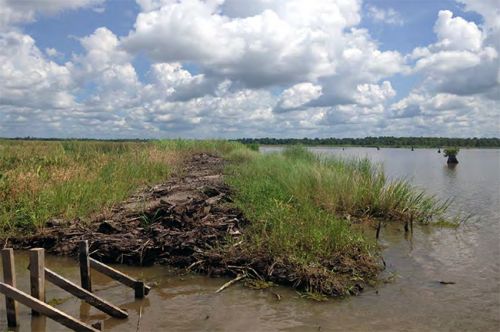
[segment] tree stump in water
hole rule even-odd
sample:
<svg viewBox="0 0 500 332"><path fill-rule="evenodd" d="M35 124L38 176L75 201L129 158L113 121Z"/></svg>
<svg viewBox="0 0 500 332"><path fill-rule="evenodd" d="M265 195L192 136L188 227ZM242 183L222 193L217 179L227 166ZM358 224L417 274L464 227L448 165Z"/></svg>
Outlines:
<svg viewBox="0 0 500 332"><path fill-rule="evenodd" d="M445 148L444 151L444 157L447 157L447 164L450 165L454 165L458 164L458 161L456 157L460 149L457 147L451 147L449 148Z"/></svg>
<svg viewBox="0 0 500 332"><path fill-rule="evenodd" d="M455 155L449 155L448 157L447 164L457 164L459 163Z"/></svg>

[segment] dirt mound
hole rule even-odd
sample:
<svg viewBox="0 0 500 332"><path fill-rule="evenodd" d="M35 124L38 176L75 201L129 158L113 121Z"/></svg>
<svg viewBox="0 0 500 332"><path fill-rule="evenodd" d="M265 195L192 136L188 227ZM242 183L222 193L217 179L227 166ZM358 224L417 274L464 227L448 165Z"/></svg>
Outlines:
<svg viewBox="0 0 500 332"><path fill-rule="evenodd" d="M77 220L69 223L54 220L47 223L47 227L40 234L10 241L17 248L45 247L51 253L66 255L76 255L79 241L86 239L90 241L90 250L92 257L108 263L121 263L137 265L148 265L156 263L168 264L179 267L187 267L196 262L203 261L212 256L213 249L227 242L229 237L239 237L246 221L241 212L231 207L228 187L223 181L222 174L224 163L222 158L207 154L195 154L187 161L181 175L170 178L167 182L139 192L126 201L115 207L109 212L94 216L90 222L82 223Z"/></svg>

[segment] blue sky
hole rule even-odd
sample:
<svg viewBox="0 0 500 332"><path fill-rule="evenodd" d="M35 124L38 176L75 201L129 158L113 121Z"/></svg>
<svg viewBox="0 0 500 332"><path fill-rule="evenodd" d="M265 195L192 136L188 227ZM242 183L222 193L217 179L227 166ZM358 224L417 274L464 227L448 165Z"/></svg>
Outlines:
<svg viewBox="0 0 500 332"><path fill-rule="evenodd" d="M323 0L256 1L230 0L140 0L136 1L121 0L43 0L0 0L0 61L0 132L0 136L87 137L103 138L154 137L232 138L239 137L357 137L371 135L480 136L499 136L500 73L499 68L500 14L494 0L407 0L344 0L340 2Z"/></svg>
<svg viewBox="0 0 500 332"><path fill-rule="evenodd" d="M37 45L40 49L55 48L65 56L57 59L56 57L56 61L61 64L71 59L71 54L78 54L84 51L78 39L90 35L98 28L103 26L109 29L115 34L121 36L127 35L129 31L133 29L135 18L139 12L139 7L135 1L123 0L111 0L103 3L99 8L103 8L104 12L97 11L91 8L85 8L74 11L65 11L52 16L39 16L35 22L24 25L24 31L35 39ZM146 70L148 68L138 68L138 72Z"/></svg>

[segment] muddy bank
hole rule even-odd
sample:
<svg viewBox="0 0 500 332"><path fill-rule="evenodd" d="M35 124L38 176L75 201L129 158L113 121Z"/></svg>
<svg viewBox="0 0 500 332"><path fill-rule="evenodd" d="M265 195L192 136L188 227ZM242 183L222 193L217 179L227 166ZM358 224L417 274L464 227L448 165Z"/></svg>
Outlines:
<svg viewBox="0 0 500 332"><path fill-rule="evenodd" d="M76 256L79 240L89 240L91 256L103 262L139 265L165 264L198 272L212 276L236 276L244 274L252 278L275 282L306 290L315 290L330 295L344 295L347 289L349 293L358 293L363 287L363 283L352 280L354 272L361 279L371 279L378 271L374 263L362 255L333 255L319 266L306 269L284 258L273 257L265 252L257 252L245 243L244 232L249 222L241 212L232 205L230 188L223 181L224 160L218 156L203 153L191 156L185 163L182 172L163 183L139 192L107 212L94 216L87 222L76 220L69 222L54 220L48 222L46 228L38 234L24 238L10 239L8 245L18 248L44 247L52 254Z"/></svg>
<svg viewBox="0 0 500 332"><path fill-rule="evenodd" d="M76 255L78 242L85 239L90 241L92 256L105 262L139 265L150 265L156 263L163 263L181 267L185 267L202 258L216 246L227 241L227 236L240 236L242 226L246 221L240 212L230 207L229 189L222 179L223 160L215 156L204 154L197 154L187 161L181 175L173 177L164 183L139 192L109 211L93 216L90 221L75 220L70 222L59 220L51 220L39 234L23 238L9 240L10 244L20 248L43 247L52 253L62 255Z"/></svg>

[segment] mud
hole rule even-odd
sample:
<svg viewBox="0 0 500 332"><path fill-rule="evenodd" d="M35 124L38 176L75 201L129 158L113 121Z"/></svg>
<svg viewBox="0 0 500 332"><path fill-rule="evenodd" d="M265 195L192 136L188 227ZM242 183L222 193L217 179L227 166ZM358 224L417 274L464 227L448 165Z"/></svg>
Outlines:
<svg viewBox="0 0 500 332"><path fill-rule="evenodd" d="M78 242L89 239L91 256L103 262L136 265L164 264L187 269L211 276L237 276L246 275L250 278L269 281L306 290L313 290L332 295L344 295L348 283L350 293L358 293L363 287L362 283L352 283L353 270L360 276L374 276L378 272L376 267L362 255L342 256L333 256L321 266L307 270L283 258L274 257L264 252L258 252L246 245L243 233L249 222L231 202L231 190L223 181L224 160L217 156L203 153L193 155L186 161L182 172L164 183L140 191L119 205L86 221L76 220L68 222L52 219L38 235L9 240L8 245L21 249L42 247L52 254L77 256Z"/></svg>

